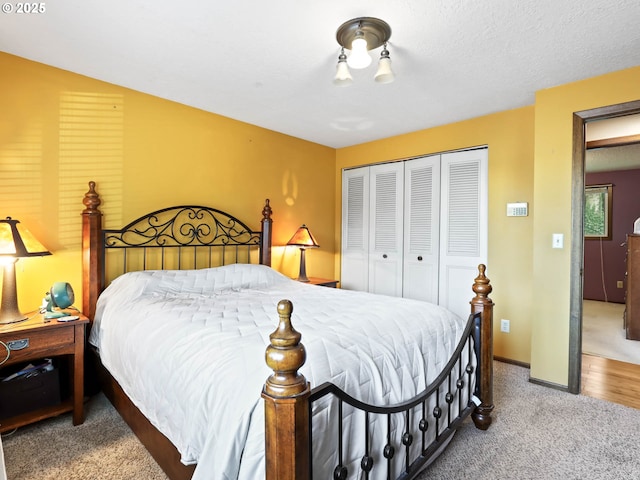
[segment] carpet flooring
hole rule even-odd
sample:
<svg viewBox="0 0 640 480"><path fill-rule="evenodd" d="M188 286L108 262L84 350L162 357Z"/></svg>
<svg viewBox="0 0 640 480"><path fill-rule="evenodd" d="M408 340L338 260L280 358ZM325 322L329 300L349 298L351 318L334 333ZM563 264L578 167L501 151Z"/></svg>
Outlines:
<svg viewBox="0 0 640 480"><path fill-rule="evenodd" d="M469 420L457 432L447 450L420 476L420 480L435 479L518 480L639 479L640 472L640 410L580 395L574 395L528 382L529 369L495 361L494 390L494 422L488 431L478 431ZM87 416L84 425L73 427L69 414L43 421L3 437L8 480L96 480L167 480L165 476L104 397L98 394L87 403Z"/></svg>
<svg viewBox="0 0 640 480"><path fill-rule="evenodd" d="M8 480L167 480L166 476L102 393L91 398L85 407L86 419L82 425L73 427L70 414L66 414L21 428L11 435L3 435L2 439Z"/></svg>
<svg viewBox="0 0 640 480"><path fill-rule="evenodd" d="M583 303L583 315L582 348L583 353L594 355L630 363L640 364L640 341L626 339L623 324L623 313L625 308L624 304L586 300Z"/></svg>

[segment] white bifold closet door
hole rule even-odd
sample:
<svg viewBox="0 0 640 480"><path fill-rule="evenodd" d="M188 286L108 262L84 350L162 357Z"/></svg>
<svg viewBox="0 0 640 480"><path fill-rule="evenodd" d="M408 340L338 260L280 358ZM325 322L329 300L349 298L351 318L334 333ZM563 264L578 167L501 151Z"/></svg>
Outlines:
<svg viewBox="0 0 640 480"><path fill-rule="evenodd" d="M394 296L403 296L403 198L404 176L404 161L370 166L370 203L369 210L370 214L369 235L369 292Z"/></svg>
<svg viewBox="0 0 640 480"><path fill-rule="evenodd" d="M488 149L480 149L454 152L442 154L441 165L440 253L439 258L439 298L438 303L464 318L469 315L470 309L469 301L473 295L471 288L478 272L477 268L480 263L486 263L488 248Z"/></svg>
<svg viewBox="0 0 640 480"><path fill-rule="evenodd" d="M426 301L438 304L439 252L440 179L440 155L434 155L405 162L404 209L404 233L403 237L404 245L403 268L403 297Z"/></svg>
<svg viewBox="0 0 640 480"><path fill-rule="evenodd" d="M368 291L369 235L369 167L355 169L343 171L342 203L341 279L341 288L363 291Z"/></svg>
<svg viewBox="0 0 640 480"><path fill-rule="evenodd" d="M477 264L487 262L487 207L488 156L485 148L430 156L404 161L358 168L343 171L342 265L341 288L360 290L427 301L445 306L465 318L470 310L471 286L477 273Z"/></svg>

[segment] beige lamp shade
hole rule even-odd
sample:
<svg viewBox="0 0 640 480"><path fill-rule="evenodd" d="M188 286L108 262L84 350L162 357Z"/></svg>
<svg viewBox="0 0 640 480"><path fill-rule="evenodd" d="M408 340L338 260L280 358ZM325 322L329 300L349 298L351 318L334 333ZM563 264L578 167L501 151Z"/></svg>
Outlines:
<svg viewBox="0 0 640 480"><path fill-rule="evenodd" d="M50 255L49 251L26 229L17 221L8 216L5 220L0 220L0 259L3 266L3 274L2 293L0 307L0 324L14 323L26 320L25 316L21 314L18 307L15 268L15 264L18 258L36 256Z"/></svg>
<svg viewBox="0 0 640 480"><path fill-rule="evenodd" d="M0 222L0 256L7 256L19 258L24 257L50 255L49 251L17 220L8 217Z"/></svg>
<svg viewBox="0 0 640 480"><path fill-rule="evenodd" d="M315 248L319 247L319 245L305 224L303 224L295 233L292 237L287 243L287 245L296 246L307 248Z"/></svg>

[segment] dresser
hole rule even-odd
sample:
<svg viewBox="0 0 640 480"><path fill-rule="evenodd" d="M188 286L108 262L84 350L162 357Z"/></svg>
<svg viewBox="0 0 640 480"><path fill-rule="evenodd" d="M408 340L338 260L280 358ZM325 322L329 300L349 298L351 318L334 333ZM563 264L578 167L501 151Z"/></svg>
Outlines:
<svg viewBox="0 0 640 480"><path fill-rule="evenodd" d="M640 340L640 234L628 234L626 244L627 251L626 254L626 288L625 301L624 324L626 331L626 338L633 340Z"/></svg>

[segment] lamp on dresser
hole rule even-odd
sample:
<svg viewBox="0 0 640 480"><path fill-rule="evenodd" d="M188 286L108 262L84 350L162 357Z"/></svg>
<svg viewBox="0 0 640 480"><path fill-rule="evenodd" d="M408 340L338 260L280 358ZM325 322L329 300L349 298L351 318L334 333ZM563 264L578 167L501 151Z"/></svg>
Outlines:
<svg viewBox="0 0 640 480"><path fill-rule="evenodd" d="M306 272L305 250L308 248L318 248L319 245L305 224L303 224L295 233L287 243L288 246L298 246L301 250L299 277L296 279L301 282L309 282Z"/></svg>
<svg viewBox="0 0 640 480"><path fill-rule="evenodd" d="M19 258L50 255L51 253L17 220L8 217L0 222L0 265L4 266L2 289L2 294L0 306L0 324L7 324L19 322L26 320L26 316L21 313L18 307L15 268L15 264Z"/></svg>

